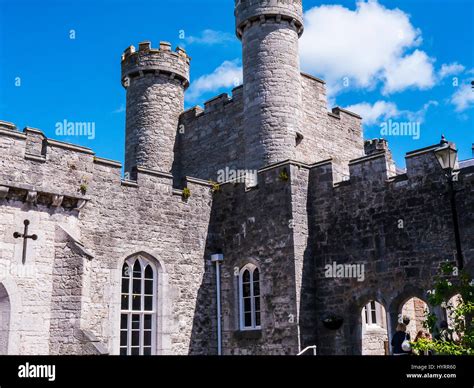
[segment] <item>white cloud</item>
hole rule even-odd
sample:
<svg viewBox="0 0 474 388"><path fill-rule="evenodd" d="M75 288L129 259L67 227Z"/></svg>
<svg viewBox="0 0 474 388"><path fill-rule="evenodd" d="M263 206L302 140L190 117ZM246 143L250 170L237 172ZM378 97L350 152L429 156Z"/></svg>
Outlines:
<svg viewBox="0 0 474 388"><path fill-rule="evenodd" d="M196 44L213 45L226 43L232 41L236 39L234 35L226 32L218 31L210 29L204 29L199 36L190 36L185 38L185 42L188 44Z"/></svg>
<svg viewBox="0 0 474 388"><path fill-rule="evenodd" d="M399 116L400 113L395 103L390 102L382 101L378 101L372 104L365 102L352 105L347 107L346 109L359 115L363 118L363 123L368 126L375 124L381 120L387 120L387 119Z"/></svg>
<svg viewBox="0 0 474 388"><path fill-rule="evenodd" d="M211 73L200 77L193 82L191 84L186 94L186 101L191 102L196 101L203 93L210 92L217 92L219 89L224 88L235 87L241 84L243 79L242 68L239 64L238 58L232 61L225 61Z"/></svg>
<svg viewBox="0 0 474 388"><path fill-rule="evenodd" d="M474 106L474 92L470 84L462 84L459 88L452 96L450 101L455 107L455 112L461 112Z"/></svg>
<svg viewBox="0 0 474 388"><path fill-rule="evenodd" d="M449 64L443 64L440 69L438 73L438 78L442 79L448 76L461 73L465 70L465 67L461 64L459 64L456 62Z"/></svg>
<svg viewBox="0 0 474 388"><path fill-rule="evenodd" d="M380 123L386 120L396 118L404 118L409 121L423 123L425 118L425 116L430 107L434 106L438 106L438 101L431 100L424 104L423 107L416 111L400 110L395 103L379 100L372 104L367 102L358 103L347 107L346 109L360 115L363 119L363 124L369 126Z"/></svg>
<svg viewBox="0 0 474 388"><path fill-rule="evenodd" d="M330 92L334 93L340 90L346 76L350 85L360 88L373 88L380 82L384 84L385 93L399 92L409 87L427 88L433 86L436 78L432 64L434 60L421 50L409 51L422 43L421 31L413 26L409 19L409 15L398 9L388 9L374 0L357 2L355 11L338 5L314 7L305 13L305 31L300 41L301 66L303 71L320 75L327 81Z"/></svg>
<svg viewBox="0 0 474 388"><path fill-rule="evenodd" d="M416 122L423 123L425 119L426 114L431 107L435 107L439 105L438 101L432 100L431 100L424 104L422 108L417 111L409 111L407 110L401 111L401 115L407 117L408 120L412 122Z"/></svg>
<svg viewBox="0 0 474 388"><path fill-rule="evenodd" d="M413 53L397 60L389 64L385 70L385 84L382 92L385 94L389 94L401 91L411 87L416 87L420 89L429 89L435 85L435 77L432 62L434 61L424 52L416 49Z"/></svg>

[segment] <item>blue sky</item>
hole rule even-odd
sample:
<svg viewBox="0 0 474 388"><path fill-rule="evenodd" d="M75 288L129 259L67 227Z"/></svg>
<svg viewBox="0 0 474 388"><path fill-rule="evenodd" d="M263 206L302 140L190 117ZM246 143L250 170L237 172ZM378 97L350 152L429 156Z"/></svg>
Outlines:
<svg viewBox="0 0 474 388"><path fill-rule="evenodd" d="M93 148L99 156L123 161L125 113L125 92L120 83L120 56L125 48L149 39L155 48L162 39L185 47L191 58L191 86L187 94L186 108L201 103L215 95L232 89L241 79L241 46L234 34L233 0L78 1L52 0L33 1L17 0L0 0L0 120L14 122L20 129L26 126L40 128L47 136ZM381 125L389 121L419 124L419 136L387 136L398 165L403 166L405 152L437 143L442 133L457 144L461 160L472 157L471 146L474 141L474 94L469 83L474 79L474 2L467 0L385 0L365 2L304 0L306 29L300 44L302 70L327 80L329 92L329 104L349 107L365 117L364 138L380 137ZM55 124L64 120L94 122L97 129L94 140L86 137L58 138L55 134Z"/></svg>

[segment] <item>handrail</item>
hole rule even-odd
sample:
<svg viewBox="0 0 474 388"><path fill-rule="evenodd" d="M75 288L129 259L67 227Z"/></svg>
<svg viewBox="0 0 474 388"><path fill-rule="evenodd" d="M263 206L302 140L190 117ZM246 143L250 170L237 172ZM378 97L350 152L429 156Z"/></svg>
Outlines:
<svg viewBox="0 0 474 388"><path fill-rule="evenodd" d="M313 349L313 355L316 356L317 354L317 346L315 345L310 345L312 346L308 346L298 353L297 356L300 356L301 355L310 349Z"/></svg>

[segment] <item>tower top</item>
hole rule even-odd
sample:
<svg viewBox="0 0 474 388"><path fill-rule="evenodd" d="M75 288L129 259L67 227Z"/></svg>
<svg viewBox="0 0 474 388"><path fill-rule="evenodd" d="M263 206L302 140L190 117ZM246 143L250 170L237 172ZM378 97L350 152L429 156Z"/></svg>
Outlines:
<svg viewBox="0 0 474 388"><path fill-rule="evenodd" d="M246 25L247 25L254 21L262 21L273 18L279 21L287 21L294 25L300 36L303 32L303 13L302 0L235 0L235 9L234 13L236 18L236 34L240 40L242 36L242 32Z"/></svg>
<svg viewBox="0 0 474 388"><path fill-rule="evenodd" d="M128 47L122 55L121 67L122 69L122 86L128 87L127 79L139 77L149 73L167 75L171 78L180 80L186 89L189 85L189 71L191 58L187 55L185 50L178 46L175 51L171 51L171 44L167 42L160 42L159 49L151 48L150 41L140 42L138 52L133 45Z"/></svg>

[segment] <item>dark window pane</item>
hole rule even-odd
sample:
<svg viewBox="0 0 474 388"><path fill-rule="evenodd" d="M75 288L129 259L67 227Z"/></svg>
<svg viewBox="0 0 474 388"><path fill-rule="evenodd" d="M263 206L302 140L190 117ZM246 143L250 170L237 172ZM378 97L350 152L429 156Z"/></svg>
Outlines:
<svg viewBox="0 0 474 388"><path fill-rule="evenodd" d="M151 266L149 265L148 264L145 270L145 278L148 279L153 279L153 270Z"/></svg>
<svg viewBox="0 0 474 388"><path fill-rule="evenodd" d="M144 331L144 346L150 346L151 344L151 331Z"/></svg>
<svg viewBox="0 0 474 388"><path fill-rule="evenodd" d="M260 315L261 315L259 311L255 313L255 322L256 326L260 326L261 324L261 320Z"/></svg>
<svg viewBox="0 0 474 388"><path fill-rule="evenodd" d="M129 279L127 278L123 278L122 281L122 293L129 293Z"/></svg>
<svg viewBox="0 0 474 388"><path fill-rule="evenodd" d="M127 344L127 334L128 334L126 330L122 330L120 336L120 346L126 346Z"/></svg>
<svg viewBox="0 0 474 388"><path fill-rule="evenodd" d="M152 319L151 315L145 315L144 318L144 329L151 329Z"/></svg>
<svg viewBox="0 0 474 388"><path fill-rule="evenodd" d="M149 311L153 310L153 296L145 296L145 308L143 308L147 311Z"/></svg>
<svg viewBox="0 0 474 388"><path fill-rule="evenodd" d="M122 271L122 277L129 277L130 273L130 269L127 263L126 262L123 266Z"/></svg>
<svg viewBox="0 0 474 388"><path fill-rule="evenodd" d="M376 324L377 323L376 310L374 309L371 310L372 318L372 324Z"/></svg>
<svg viewBox="0 0 474 388"><path fill-rule="evenodd" d="M247 284L243 284L243 297L251 296L250 295L250 285L248 282Z"/></svg>
<svg viewBox="0 0 474 388"><path fill-rule="evenodd" d="M128 310L129 307L128 302L129 300L128 295L122 295L121 300L121 309L124 310Z"/></svg>
<svg viewBox="0 0 474 388"><path fill-rule="evenodd" d="M145 280L145 294L153 294L153 280Z"/></svg>
<svg viewBox="0 0 474 388"><path fill-rule="evenodd" d="M139 354L139 349L137 346L136 348L132 348L131 351L131 355L138 356Z"/></svg>
<svg viewBox="0 0 474 388"><path fill-rule="evenodd" d="M244 283L246 282L250 282L250 272L247 270L246 270L243 272L242 279Z"/></svg>
<svg viewBox="0 0 474 388"><path fill-rule="evenodd" d="M244 298L244 311L247 312L251 311L251 299L249 298Z"/></svg>
<svg viewBox="0 0 474 388"><path fill-rule="evenodd" d="M133 282L133 293L136 294L140 294L141 292L141 279L134 279Z"/></svg>
<svg viewBox="0 0 474 388"><path fill-rule="evenodd" d="M140 332L138 331L132 331L132 346L138 346L139 344L139 340Z"/></svg>
<svg viewBox="0 0 474 388"><path fill-rule="evenodd" d="M250 327L251 325L251 313L249 312L244 314L244 326L246 327Z"/></svg>
<svg viewBox="0 0 474 388"><path fill-rule="evenodd" d="M260 291L259 282L254 282L253 285L254 296L256 296L260 295Z"/></svg>
<svg viewBox="0 0 474 388"><path fill-rule="evenodd" d="M123 356L127 355L127 348L120 348L120 355Z"/></svg>
<svg viewBox="0 0 474 388"><path fill-rule="evenodd" d="M255 282L257 281L258 283L259 279L259 272L258 268L255 268L254 272L253 273L253 281Z"/></svg>
<svg viewBox="0 0 474 388"><path fill-rule="evenodd" d="M255 299L255 309L256 311L260 311L260 298L258 297L256 298Z"/></svg>
<svg viewBox="0 0 474 388"><path fill-rule="evenodd" d="M141 310L141 296L139 295L133 295L132 300L132 309L135 310Z"/></svg>
<svg viewBox="0 0 474 388"><path fill-rule="evenodd" d="M128 318L127 314L121 314L121 329L126 329L128 325Z"/></svg>
<svg viewBox="0 0 474 388"><path fill-rule="evenodd" d="M145 347L144 350L144 355L151 355L151 347Z"/></svg>
<svg viewBox="0 0 474 388"><path fill-rule="evenodd" d="M365 316L365 321L367 325L369 323L368 312L367 307L365 307L363 308Z"/></svg>
<svg viewBox="0 0 474 388"><path fill-rule="evenodd" d="M136 314L133 314L132 317L132 329L139 329L140 327L140 315Z"/></svg>
<svg viewBox="0 0 474 388"><path fill-rule="evenodd" d="M134 265L133 268L133 277L140 278L141 278L141 266L139 262L139 260L136 260Z"/></svg>

